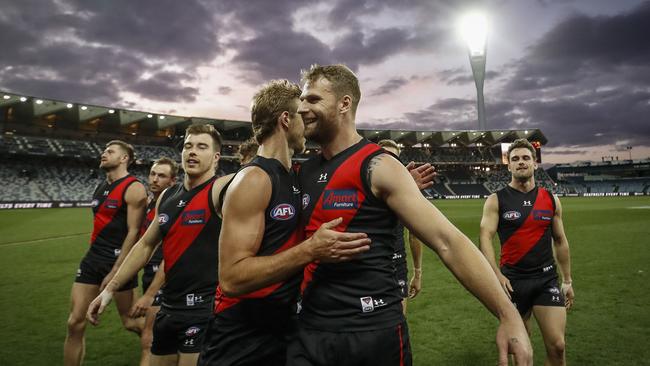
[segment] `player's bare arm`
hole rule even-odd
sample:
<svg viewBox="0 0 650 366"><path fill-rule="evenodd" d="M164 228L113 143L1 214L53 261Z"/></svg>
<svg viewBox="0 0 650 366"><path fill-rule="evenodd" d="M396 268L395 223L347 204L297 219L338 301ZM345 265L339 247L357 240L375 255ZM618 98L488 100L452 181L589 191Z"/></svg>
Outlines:
<svg viewBox="0 0 650 366"><path fill-rule="evenodd" d="M147 198L146 190L143 184L139 182L135 182L128 187L125 193L124 199L127 206L127 225L128 231L122 245L120 253L111 271L104 279L100 287L100 291L104 288L114 275L137 240L144 217L146 212Z"/></svg>
<svg viewBox="0 0 650 366"><path fill-rule="evenodd" d="M411 256L413 264L414 273L410 281L409 286L409 298L415 298L421 290L422 272L422 242L414 235L408 230L408 239L411 252Z"/></svg>
<svg viewBox="0 0 650 366"><path fill-rule="evenodd" d="M300 271L310 262L321 259L346 260L361 252L368 250L370 241L364 233L343 233L331 230L340 223L340 218L324 224L311 238L289 249L270 256L256 256L262 241L265 225L265 211L271 198L272 190L270 177L259 167L248 167L240 172L231 183L225 196L223 206L223 220L219 242L219 280L222 291L229 296L240 296L286 279Z"/></svg>
<svg viewBox="0 0 650 366"><path fill-rule="evenodd" d="M532 365L532 348L522 320L515 308L503 292L498 280L489 264L469 239L447 220L447 218L422 196L406 169L394 157L387 155L379 155L371 160L368 170L373 194L384 200L398 216L402 223L427 245L437 253L445 264L461 283L489 309L501 321L497 334L497 345L499 349L499 364L507 365L507 353L513 353L518 365Z"/></svg>
<svg viewBox="0 0 650 366"><path fill-rule="evenodd" d="M558 197L554 196L556 207L555 214L552 227L554 250L557 261L562 277L562 283L561 288L565 298L567 310L571 308L573 304L575 296L572 281L571 270L570 251L567 237L566 236L563 224L562 215L562 208L561 203Z"/></svg>
<svg viewBox="0 0 650 366"><path fill-rule="evenodd" d="M484 205L482 218L480 225L480 232L479 237L480 249L495 273L503 289L510 299L513 291L509 279L502 274L500 269L497 264L493 243L493 239L497 231L499 218L498 209L498 199L496 194L491 194L487 199Z"/></svg>
<svg viewBox="0 0 650 366"><path fill-rule="evenodd" d="M147 229L144 234L131 249L122 263L117 270L115 274L102 291L91 303L88 308L86 316L91 324L96 325L99 323L99 316L112 299L113 293L131 278L137 274L139 270L143 268L149 260L162 239L158 224L151 224ZM158 206L160 203L160 197L156 205L156 217L158 217Z"/></svg>
<svg viewBox="0 0 650 366"><path fill-rule="evenodd" d="M133 305L130 310L128 315L134 318L141 317L145 316L146 312L151 306L157 293L165 282L164 260L159 264L159 269L156 273L152 281L147 290Z"/></svg>

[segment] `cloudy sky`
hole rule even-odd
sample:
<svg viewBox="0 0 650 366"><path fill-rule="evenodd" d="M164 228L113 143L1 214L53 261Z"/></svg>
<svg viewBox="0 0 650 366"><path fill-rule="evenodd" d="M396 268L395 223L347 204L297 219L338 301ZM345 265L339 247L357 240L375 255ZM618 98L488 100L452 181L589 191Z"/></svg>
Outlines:
<svg viewBox="0 0 650 366"><path fill-rule="evenodd" d="M633 158L650 158L650 1L615 0L503 0L481 1L438 0L341 0L318 1L292 0L118 0L104 1L58 0L0 0L0 90L36 96L189 116L249 120L248 106L253 93L266 79L285 78L297 81L300 69L315 63L345 63L359 74L363 95L357 120L359 126L425 130L476 129L475 89L467 56L457 25L459 17L469 10L483 9L488 15L490 26L485 93L488 129L518 128L540 128L549 139L544 155L545 163L601 159L601 155L628 158L627 146L633 146Z"/></svg>

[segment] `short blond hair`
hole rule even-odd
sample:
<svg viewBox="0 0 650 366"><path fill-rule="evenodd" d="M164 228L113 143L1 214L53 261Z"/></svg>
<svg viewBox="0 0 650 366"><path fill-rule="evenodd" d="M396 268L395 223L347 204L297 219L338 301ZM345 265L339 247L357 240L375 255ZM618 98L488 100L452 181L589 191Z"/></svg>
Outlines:
<svg viewBox="0 0 650 366"><path fill-rule="evenodd" d="M300 96L302 92L298 85L285 79L280 80L273 80L264 85L254 96L251 107L251 118L254 137L257 142L261 144L271 135L275 129L277 121L281 114L286 111L292 115L297 112L298 104L297 100Z"/></svg>
<svg viewBox="0 0 650 366"><path fill-rule="evenodd" d="M401 150L399 146L395 141L388 139L383 139L385 140L381 140L377 143L380 147L384 148L388 147L396 150L398 155L400 154Z"/></svg>

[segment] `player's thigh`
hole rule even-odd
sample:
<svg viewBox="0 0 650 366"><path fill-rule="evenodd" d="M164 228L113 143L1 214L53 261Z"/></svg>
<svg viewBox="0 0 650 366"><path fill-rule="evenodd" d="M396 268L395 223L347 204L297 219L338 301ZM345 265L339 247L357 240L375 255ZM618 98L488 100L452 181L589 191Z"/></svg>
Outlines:
<svg viewBox="0 0 650 366"><path fill-rule="evenodd" d="M178 356L178 366L196 366L198 362L198 360L200 353L179 353Z"/></svg>
<svg viewBox="0 0 650 366"><path fill-rule="evenodd" d="M116 306L121 317L127 316L130 309L134 302L135 294L135 290L133 289L123 291L115 292L113 296Z"/></svg>
<svg viewBox="0 0 650 366"><path fill-rule="evenodd" d="M165 355L156 355L152 354L150 360L150 366L175 366L180 363L179 362L179 355L177 354Z"/></svg>
<svg viewBox="0 0 650 366"><path fill-rule="evenodd" d="M533 307L533 312L543 337L545 344L552 345L563 341L565 336L566 318L566 309L561 306L543 306L537 305Z"/></svg>
<svg viewBox="0 0 650 366"><path fill-rule="evenodd" d="M70 316L71 320L84 321L89 304L99 295L99 287L96 285L74 282L71 291L71 297Z"/></svg>
<svg viewBox="0 0 650 366"><path fill-rule="evenodd" d="M161 307L157 306L152 306L148 308L145 314L145 329L149 332L151 333L153 331L153 327L156 316Z"/></svg>

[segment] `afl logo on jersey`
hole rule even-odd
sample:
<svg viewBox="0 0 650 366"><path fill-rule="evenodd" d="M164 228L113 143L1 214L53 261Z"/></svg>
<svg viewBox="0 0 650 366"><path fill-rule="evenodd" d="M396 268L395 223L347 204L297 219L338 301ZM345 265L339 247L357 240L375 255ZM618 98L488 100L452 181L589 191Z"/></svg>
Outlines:
<svg viewBox="0 0 650 366"><path fill-rule="evenodd" d="M508 211L503 214L503 218L506 220L513 221L518 219L521 217L521 213L520 213L516 211Z"/></svg>
<svg viewBox="0 0 650 366"><path fill-rule="evenodd" d="M283 203L276 206L271 210L270 215L272 219L285 221L295 217L295 209L291 204Z"/></svg>
<svg viewBox="0 0 650 366"><path fill-rule="evenodd" d="M167 223L169 221L169 217L168 215L163 213L158 216L158 221L159 225L163 225Z"/></svg>

